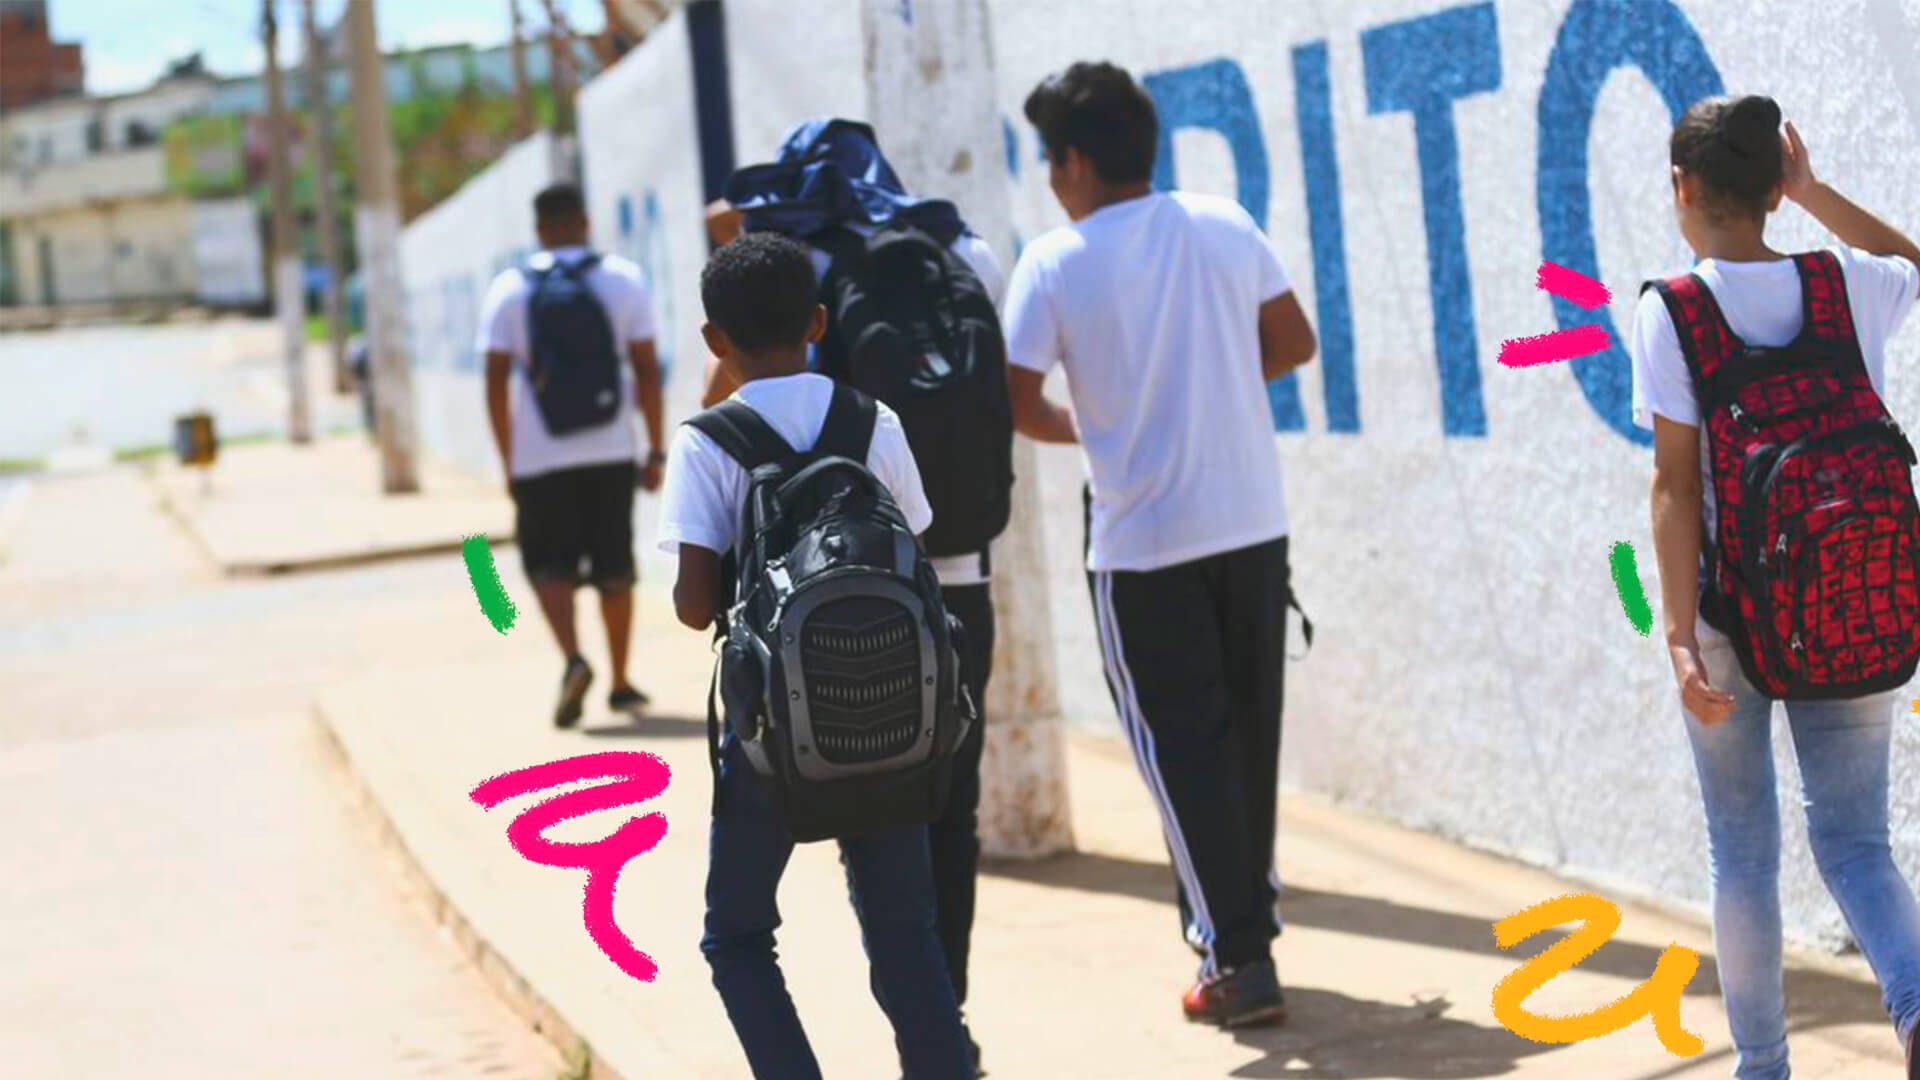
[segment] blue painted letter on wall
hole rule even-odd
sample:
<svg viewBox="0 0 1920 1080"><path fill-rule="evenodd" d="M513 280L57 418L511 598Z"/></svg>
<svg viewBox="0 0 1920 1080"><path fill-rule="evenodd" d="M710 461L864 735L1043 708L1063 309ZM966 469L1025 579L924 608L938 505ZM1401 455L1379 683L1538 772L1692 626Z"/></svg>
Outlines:
<svg viewBox="0 0 1920 1080"><path fill-rule="evenodd" d="M1593 115L1604 82L1615 68L1632 64L1647 76L1676 120L1693 101L1724 92L1720 75L1690 22L1669 0L1576 0L1560 29L1548 61L1538 105L1537 203L1544 258L1599 279L1590 195L1588 146ZM1596 321L1614 342L1605 352L1573 359L1569 364L1585 399L1610 429L1639 444L1651 445L1651 435L1632 423L1630 366L1608 309L1586 312L1566 298L1552 298L1557 324L1563 328Z"/></svg>
<svg viewBox="0 0 1920 1080"><path fill-rule="evenodd" d="M1458 146L1453 110L1454 98L1496 90L1502 81L1495 9L1489 2L1374 27L1361 34L1369 112L1378 113L1405 111L1413 115L1421 180L1435 346L1440 374L1443 428L1446 435L1485 435L1486 424L1475 338L1474 304L1465 238Z"/></svg>
<svg viewBox="0 0 1920 1080"><path fill-rule="evenodd" d="M1321 40L1292 49L1297 118L1313 264L1327 430L1334 433L1355 433L1360 430L1339 170L1334 139L1327 45Z"/></svg>

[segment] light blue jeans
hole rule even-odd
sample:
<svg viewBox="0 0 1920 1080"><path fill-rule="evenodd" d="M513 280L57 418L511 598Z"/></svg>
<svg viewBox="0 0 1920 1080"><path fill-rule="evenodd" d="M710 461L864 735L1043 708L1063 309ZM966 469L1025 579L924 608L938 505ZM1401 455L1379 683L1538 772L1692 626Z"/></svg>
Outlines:
<svg viewBox="0 0 1920 1080"><path fill-rule="evenodd" d="M1781 839L1771 734L1772 703L1753 689L1740 670L1730 640L1702 626L1702 659L1712 685L1735 696L1734 713L1722 723L1711 727L1685 715L1706 813L1713 886L1713 924L1720 983L1737 1054L1735 1076L1741 1080L1785 1080L1789 1077L1783 980L1782 921L1778 890ZM1891 857L1888 820L1889 742L1897 691L1853 700L1787 702L1785 709L1798 763L1813 855L1822 876L1881 985L1883 1001L1902 1039L1920 1019L1920 909Z"/></svg>

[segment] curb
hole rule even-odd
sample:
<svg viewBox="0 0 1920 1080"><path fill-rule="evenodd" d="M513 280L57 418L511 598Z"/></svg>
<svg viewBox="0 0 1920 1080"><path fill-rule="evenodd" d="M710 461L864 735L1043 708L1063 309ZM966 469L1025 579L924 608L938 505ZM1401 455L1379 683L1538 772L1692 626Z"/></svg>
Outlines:
<svg viewBox="0 0 1920 1080"><path fill-rule="evenodd" d="M367 548L355 551L263 561L236 561L223 558L196 524L193 516L173 498L151 465L142 465L142 471L160 509L183 531L212 566L223 576L231 578L269 577L301 572L340 569L462 551L464 536L413 544ZM516 543L517 533L512 527L486 535L491 547Z"/></svg>
<svg viewBox="0 0 1920 1080"><path fill-rule="evenodd" d="M519 1017L556 1048L567 1065L559 1080L628 1080L592 1052L590 1044L565 1016L473 926L469 919L423 865L354 762L351 753L327 717L325 709L317 703L312 708L314 729L341 781L347 803L371 827L393 866L424 904L435 925L445 931L460 954L476 969L491 990Z"/></svg>

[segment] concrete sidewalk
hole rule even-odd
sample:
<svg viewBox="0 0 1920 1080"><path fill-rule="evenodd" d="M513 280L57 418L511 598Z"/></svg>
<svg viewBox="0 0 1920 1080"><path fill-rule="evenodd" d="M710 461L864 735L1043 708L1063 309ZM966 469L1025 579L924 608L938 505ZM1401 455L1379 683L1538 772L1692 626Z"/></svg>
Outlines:
<svg viewBox="0 0 1920 1080"><path fill-rule="evenodd" d="M457 549L463 536L484 532L495 541L513 538L513 506L502 485L490 484L428 459L421 462L421 491L410 495L383 495L377 453L363 435L321 438L304 447L275 443L223 447L208 476L166 460L154 465L152 477L163 502L226 574L264 573L342 565L390 557Z"/></svg>
<svg viewBox="0 0 1920 1080"><path fill-rule="evenodd" d="M1037 863L988 865L981 881L969 1017L993 1078L1303 1077L1432 1080L1477 1077L1709 1078L1728 1075L1731 1054L1709 954L1689 989L1682 1020L1709 1044L1706 1053L1683 1061L1662 1049L1646 1020L1608 1037L1562 1048L1533 1044L1506 1031L1491 1017L1490 988L1524 957L1499 953L1489 932L1492 920L1572 888L1565 880L1298 798L1283 804L1281 851L1289 929L1277 949L1291 1009L1286 1027L1231 1035L1184 1024L1176 1002L1195 964L1180 939L1155 815L1119 740L1076 735L1069 751L1077 854ZM601 1075L636 1080L745 1076L745 1066L698 952L709 783L703 717L710 658L704 638L671 625L663 596L643 592L635 677L657 700L651 716L635 724L595 707L577 732L553 732L546 719L560 667L531 602L509 636L471 635L471 644L430 664L327 688L317 716L345 759L349 781L470 953L523 1015L569 1049L584 1039ZM667 838L627 866L614 910L620 926L661 968L650 985L626 977L590 943L581 921L582 872L530 865L510 850L504 831L527 798L484 812L465 795L478 781L514 768L605 749L647 749L669 762L674 778L665 796L646 805L670 819ZM864 960L832 845L798 849L782 886L781 963L828 1077L879 1080L898 1075L888 1028L868 992ZM1898 1052L1862 963L1801 957L1790 977L1796 1077L1895 1077ZM1535 1013L1583 1012L1622 995L1650 974L1660 950L1675 941L1710 954L1709 934L1699 924L1628 905L1620 938L1528 999ZM554 829L559 839L593 840L608 832L627 811ZM596 625L590 602L581 613L582 628Z"/></svg>

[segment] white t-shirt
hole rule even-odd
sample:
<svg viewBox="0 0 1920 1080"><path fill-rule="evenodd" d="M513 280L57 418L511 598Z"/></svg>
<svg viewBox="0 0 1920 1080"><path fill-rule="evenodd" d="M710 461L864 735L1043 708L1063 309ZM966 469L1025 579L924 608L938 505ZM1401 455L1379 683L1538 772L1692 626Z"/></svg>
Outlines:
<svg viewBox="0 0 1920 1080"><path fill-rule="evenodd" d="M950 244L948 250L962 257L980 280L997 310L1004 301L1006 288L1005 276L989 245L980 237L963 233ZM954 556L930 557L929 561L942 585L957 586L986 584L989 580L989 569L981 552ZM810 249L816 277L823 280L831 262L828 253L816 247ZM849 222L846 227L862 236L870 235L876 230L874 226Z"/></svg>
<svg viewBox="0 0 1920 1080"><path fill-rule="evenodd" d="M548 432L525 375L531 349L528 310L532 283L519 267L507 269L495 278L483 303L477 348L482 352L505 352L514 359L509 388L511 435L509 474L516 479L558 470L634 460L638 458L632 370L625 346L654 339L652 307L643 272L635 263L615 255L603 255L587 275L587 283L608 313L621 354L617 358L622 387L618 411L608 424L556 437ZM584 247L564 247L535 255L529 264L536 266L555 259L571 264L589 254Z"/></svg>
<svg viewBox="0 0 1920 1080"><path fill-rule="evenodd" d="M1280 261L1251 217L1232 200L1186 193L1157 193L1102 208L1082 220L1046 233L1026 246L1011 276L1004 319L1011 363L1042 373L1063 363L1090 473L1093 504L1088 566L1096 571L1156 569L1275 539L1288 533L1280 460L1261 365L1257 310L1292 287Z"/></svg>
<svg viewBox="0 0 1920 1080"><path fill-rule="evenodd" d="M1735 335L1750 346L1769 347L1789 343L1802 329L1804 311L1798 270L1792 259L1735 263L1707 258L1693 268L1710 290ZM1647 290L1637 304L1632 349L1634 421L1651 430L1655 414L1684 425L1699 427L1700 419L1692 381L1669 313L1657 290ZM1838 256L1843 270L1856 335L1872 385L1884 395L1885 343L1913 306L1920 286L1920 269L1898 256L1875 256L1843 246L1830 249ZM1717 523L1708 442L1701 439L1703 506L1709 536Z"/></svg>
<svg viewBox="0 0 1920 1080"><path fill-rule="evenodd" d="M736 545L748 484L747 474L730 456L696 428L682 424L674 437L664 487L658 548L674 555L684 543L723 554ZM809 373L747 381L730 398L748 405L797 451L810 450L818 439L833 394L834 382L823 375ZM897 415L880 403L867 460L868 467L890 491L914 534L925 532L933 516L922 487L919 473Z"/></svg>

